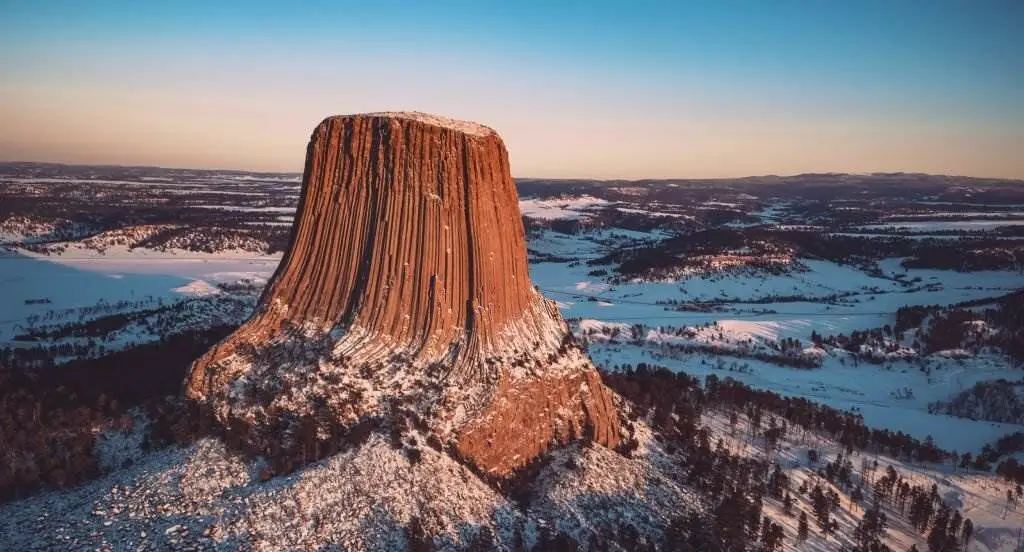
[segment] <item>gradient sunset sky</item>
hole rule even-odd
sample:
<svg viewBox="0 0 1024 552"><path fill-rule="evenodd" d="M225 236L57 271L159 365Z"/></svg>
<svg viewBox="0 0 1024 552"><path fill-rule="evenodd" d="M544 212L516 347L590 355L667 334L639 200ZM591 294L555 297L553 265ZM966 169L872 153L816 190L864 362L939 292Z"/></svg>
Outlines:
<svg viewBox="0 0 1024 552"><path fill-rule="evenodd" d="M1024 179L1024 1L864 0L707 0L698 2L368 1L225 2L180 0L161 2L0 0L0 160L300 171L311 128L327 115L370 111L417 110L477 121L496 128L506 140L515 176L613 178L720 177L811 172L906 171Z"/></svg>

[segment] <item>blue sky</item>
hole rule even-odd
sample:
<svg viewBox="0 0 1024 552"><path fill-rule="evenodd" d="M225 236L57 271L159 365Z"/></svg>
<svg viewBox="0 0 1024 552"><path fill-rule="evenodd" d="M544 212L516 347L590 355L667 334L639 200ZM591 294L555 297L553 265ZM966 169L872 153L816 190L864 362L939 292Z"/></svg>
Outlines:
<svg viewBox="0 0 1024 552"><path fill-rule="evenodd" d="M916 171L1024 178L1024 1L876 1L532 2L199 2L53 1L49 3L0 1L0 120L9 121L0 140L0 159L299 170L308 133L324 115L408 108L475 120L495 127L507 140L515 175L610 178L735 176L820 171Z"/></svg>

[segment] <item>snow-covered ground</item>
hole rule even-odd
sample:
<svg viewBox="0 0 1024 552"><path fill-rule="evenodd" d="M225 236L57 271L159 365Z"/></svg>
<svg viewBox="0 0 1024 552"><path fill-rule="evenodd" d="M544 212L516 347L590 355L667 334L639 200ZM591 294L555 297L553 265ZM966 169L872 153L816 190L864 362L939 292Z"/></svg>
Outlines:
<svg viewBox="0 0 1024 552"><path fill-rule="evenodd" d="M587 266L584 261L600 256L603 247L585 236L567 236L549 232L528 244L530 248L583 261L575 265L571 262L544 262L531 265L531 277L544 293L561 304L563 316L654 325L700 325L708 322L733 320L763 325L779 337L808 338L813 330L823 334L843 333L880 327L893 322L896 309L908 305L945 305L1007 293L1024 285L1024 275L1009 271L988 271L965 273L951 271L902 269L898 257L879 264L886 277L876 277L851 267L820 260L801 260L809 270L776 275L697 275L675 282L641 282L607 285L601 278L588 275L595 267ZM725 312L705 313L672 311L668 305L656 303L670 300L682 302L706 302L727 301L731 303ZM791 296L805 295L813 300L796 302L746 303L742 301L759 301L772 296ZM920 283L908 288L892 278L905 273L905 281L920 277ZM839 301L825 301L835 295L844 295ZM758 314L766 310L775 311L770 314Z"/></svg>
<svg viewBox="0 0 1024 552"><path fill-rule="evenodd" d="M230 205L220 205L200 204L192 206L194 207L208 209L215 209L228 211L241 212L280 213L293 214L297 210L293 207L274 207L276 206L253 207Z"/></svg>
<svg viewBox="0 0 1024 552"><path fill-rule="evenodd" d="M562 219L576 219L585 216L587 209L600 208L610 204L606 200L589 196L574 197L548 199L528 198L520 201L520 209L523 215L534 218L547 220Z"/></svg>
<svg viewBox="0 0 1024 552"><path fill-rule="evenodd" d="M413 461L407 451L377 434L354 448L270 481L260 481L260 461L244 460L218 441L209 437L183 448L177 446L141 455L127 432L103 454L134 459L134 465L67 491L47 492L0 507L0 531L5 545L20 551L66 550L207 549L333 549L326 542L345 550L403 550L408 545L406 527L416 516L439 550L472 549L471 543L487 532L494 546L535 545L541 526L566 533L582 543L603 526L630 524L641 534L658 541L669 519L701 509L700 494L680 482L676 458L642 424L635 425L639 448L628 458L599 446L571 446L556 450L534 479L528 504L516 504L447 455L424 446ZM973 523L975 530L967 552L1011 551L1024 518L1024 508L1007 508L1007 483L989 476L954 470L946 465L915 465L860 451L852 456L851 482L864 489L865 497L859 504L841 487L826 480L818 471L842 452L842 446L822 435L792 427L770 451L763 437L751 435L749 421L741 411L734 426L726 412L710 410L701 417L713 440L734 455L752 458L770 457L790 480L784 487L793 498L790 516L777 498L765 497L763 513L784 527L783 550L825 552L851 545L855 527L870 501L870 480L879 478L891 465L907 483L927 488L935 483L940 497ZM894 550L928 549L923 536L907 523L905 514L884 503L889 521L881 539ZM836 491L841 501L831 514L839 529L826 537L815 523L809 495L797 490L805 482ZM798 516L803 511L810 519L809 540L796 542ZM870 473L861 470L864 463L879 463ZM807 453L813 448L820 458L812 464Z"/></svg>
<svg viewBox="0 0 1024 552"><path fill-rule="evenodd" d="M529 547L535 543L540 525L587 537L594 527L606 522L629 523L654 536L664 529L664 519L696 507L695 493L664 476L662 467L642 454L630 459L599 446L566 448L540 475L529 508L521 508L450 456L424 446L415 459L377 434L364 444L268 482L260 482L258 462L245 462L214 439L204 439L185 449L175 447L140 457L134 466L67 492L48 492L11 505L0 505L0 543L19 551L68 550L177 550L181 549L254 550L404 550L407 543L403 529L417 515L439 549L466 549L484 527L508 547L516 533ZM659 447L648 454L664 455ZM564 467L571 456L573 468Z"/></svg>
<svg viewBox="0 0 1024 552"><path fill-rule="evenodd" d="M1024 225L1024 219L1008 219L966 220L944 220L910 221L891 222L878 224L860 225L859 229L868 231L877 230L901 230L911 232L960 231L980 231L1003 227Z"/></svg>
<svg viewBox="0 0 1024 552"><path fill-rule="evenodd" d="M881 477L890 466L911 485L927 487L936 484L939 496L950 506L959 510L965 519L971 519L975 527L974 536L965 550L972 552L1013 551L1018 537L1017 531L1024 525L1024 507L1008 508L1005 499L1007 490L1014 490L1012 485L988 475L966 472L948 465L919 465L898 461L884 455L855 452L850 460L852 465L851 482L870 496L870 482ZM839 523L839 529L834 536L825 537L815 524L812 506L806 495L793 491L793 515L786 515L780 501L770 498L765 501L764 513L783 525L787 538L786 549L826 552L854 546L851 536L869 501L856 504L848 492L826 480L819 472L827 462L835 461L844 450L837 443L820 435L798 431L790 431L771 453L794 489L806 482L809 488L817 484L837 492L840 497L840 507L831 516ZM756 457L768 454L764 439L750 438L748 420L741 414L734 429L723 412L704 416L704 421L715 434L724 438L730 451ZM906 515L883 502L883 512L889 517L882 541L894 551L906 550L916 545L918 550L929 550L924 537L907 522ZM798 518L801 511L807 513L811 523L810 537L807 542L799 544L788 538L798 533ZM810 462L807 452L812 449L819 454L818 462ZM863 464L879 463L867 474L862 468Z"/></svg>
<svg viewBox="0 0 1024 552"><path fill-rule="evenodd" d="M141 249L112 248L103 253L85 249L76 251L71 255L41 255L19 249L16 255L0 256L0 338L0 342L11 338L16 327L27 327L26 320L33 316L44 317L49 313L94 306L101 302L109 304L141 301L147 298L163 298L170 301L209 294L217 283L267 282L280 261L280 256L257 256L247 252L225 252L206 254L189 251L157 251Z"/></svg>
<svg viewBox="0 0 1024 552"><path fill-rule="evenodd" d="M681 354L650 344L639 346L619 344L592 344L588 352L599 366L609 368L626 363L635 365L641 362L659 365L701 378L709 374L736 379L754 387L773 391L788 396L800 396L840 409L858 411L868 426L901 431L922 440L931 434L937 446L950 450L976 453L984 446L1007 434L1024 430L1024 426L966 419L928 413L928 402L939 399L946 399L980 381L1009 377L1021 372L1008 367L1004 358L979 358L963 364L947 359L928 359L933 372L928 377L913 363L895 362L879 365L864 363L854 366L852 361L841 362L839 357L825 357L822 368L809 370L782 366L754 359L705 354ZM913 389L913 398L902 398L896 391L906 388Z"/></svg>
<svg viewBox="0 0 1024 552"><path fill-rule="evenodd" d="M965 301L1003 295L1024 286L1024 275L1011 271L983 271L964 273L954 271L903 269L899 257L879 262L880 276L828 261L801 259L807 271L792 271L781 275L733 274L697 275L671 282L630 282L612 285L589 273L596 268L585 264L606 250L591 233L572 236L547 231L528 243L532 249L572 260L561 262L541 262L530 265L533 282L549 297L557 301L564 317L583 320L578 331L600 332L601 326L617 326L621 333L614 343L591 337L590 354L599 365L610 367L623 364L652 363L698 376L713 373L729 375L751 385L789 395L804 396L834 407L860 411L868 425L903 431L920 439L931 435L940 447L972 452L1008 433L1024 431L1024 427L928 414L928 402L947 399L980 381L1002 378L1020 379L1021 373L1003 356L988 356L956 360L935 355L923 360L895 360L878 365L859 362L843 351L820 352L822 368L806 370L745 358L673 351L663 343L674 341L645 333L639 343L629 342L627 327L637 323L649 328L687 328L708 335L700 326L715 323L712 339L699 338L706 344L726 348L751 339L764 344L795 337L807 345L812 332L825 335L867 330L895 323L895 310L906 305L950 305ZM664 302L722 302L714 312L675 311ZM764 302L765 298L804 295L812 300ZM898 398L897 389L912 388L913 398Z"/></svg>
<svg viewBox="0 0 1024 552"><path fill-rule="evenodd" d="M118 465L130 457L136 465L66 492L43 493L17 504L0 506L0 542L17 550L167 548L189 545L230 549L243 542L268 550L329 541L348 549L401 547L403 526L418 513L444 543L465 543L486 526L507 542L510 527L521 529L529 542L543 523L580 536L594 520L619 518L644 527L684 511L695 502L690 490L663 476L666 451L648 434L635 458L628 459L599 447L572 447L556 452L554 461L543 471L530 508L519 508L448 456L424 448L418 462L377 436L360 447L267 482L259 481L257 465L240 460L213 439L142 456L136 434L110 435L99 448L105 464ZM612 283L604 267L585 264L616 249L637 247L670 237L668 230L646 232L605 227L574 235L536 230L529 240L533 283L557 303L596 363L604 367L645 362L700 377L710 374L732 377L750 385L860 413L867 425L898 430L958 452L970 452L1024 427L927 413L929 403L950 398L978 382L1022 376L1001 354L911 356L870 365L839 349L811 347L810 333L825 335L877 328L895 322L895 310L906 305L945 305L1002 295L1024 286L1024 274L1011 271L959 272L903 269L900 258L884 259L873 273L827 261L796 258L792 268L773 275L762 271L693 273L665 281ZM184 319L196 326L237 322L253 305L255 292L270 278L282 258L236 249L211 254L110 245L99 251L75 242L90 229L9 219L0 232L0 304L0 347L18 331L161 304L183 305ZM141 177L134 180L6 179L19 185L85 183L155 189L177 197L208 192L210 185L229 185L189 207L224 209L266 224L291 225L293 208L259 200L297 197L299 176L218 173L169 178ZM1010 550L1024 511L1003 508L1006 484L990 475L956 473L946 466L918 466L871 455L883 468L889 464L921 484L937 483L941 495L974 521L977 528L971 551ZM611 208L628 215L646 215L667 225L700 219L700 212L746 209L749 193L679 205L641 202L647 187L610 187L630 201L612 201L588 195L522 199L523 215L544 221L590 219ZM998 219L990 212L882 216L871 223L836 227L793 220L798 201L767 200L748 211L762 223L810 233L844 228L926 238L936 232L980 233L998 227L1024 224L1024 220ZM807 449L816 448L825 460L835 458L839 445L819 435L788 436L773 454L795 482L819 478L807 461ZM831 551L843 544L820 536L816 526L808 543L794 547L795 520L769 499L764 510L787 529L786 550ZM798 338L797 354L815 357L820 367L802 369L748 357L751 351L779 357L779 343ZM885 540L895 550L928 549L919 536L894 517ZM137 341L145 331L137 320L109 333L108 350ZM846 535L862 514L844 495L837 517ZM61 239L68 247L49 255L34 254L18 245ZM763 439L726 438L730 449L763 454ZM732 433L724 413L704 415L716 438ZM242 284L243 294L222 290L217 284ZM713 347L719 354L706 350L682 352L681 346ZM806 497L799 497L796 510L810 510ZM977 220L933 220L956 215ZM758 224L725 222L727 228ZM699 312L692 303L714 304ZM232 205L232 196L251 204ZM572 461L572 474L560 468Z"/></svg>
<svg viewBox="0 0 1024 552"><path fill-rule="evenodd" d="M854 267L821 260L797 259L800 268L777 274L719 272L693 275L673 281L610 283L605 276L591 273L607 266L587 266L586 261L606 255L611 250L664 240L668 234L661 229L649 232L604 227L573 236L548 230L532 233L527 246L542 261L531 263L531 278L544 294L557 301L565 318L589 320L588 324L630 326L641 323L649 330L695 328L702 332L701 343L727 348L746 341L766 347L792 337L808 345L811 332L826 335L878 328L893 323L895 310L906 305L944 305L1005 294L1024 285L1024 275L1010 271L961 272L903 269L899 257L879 262L880 274L869 274ZM869 424L903 430L921 439L930 433L941 446L972 452L1001 435L1024 428L927 414L927 403L947 399L981 380L1020 377L1004 358L929 359L931 374L924 374L918 361L895 360L882 365L854 364L842 352L809 351L822 357L820 369L802 370L745 358L676 353L664 346L667 340L645 330L641 343L592 343L591 354L600 365L652 362L698 375L743 366L734 376L757 387L813 398L836 407L859 409ZM156 298L174 301L210 297L221 283L266 283L280 261L281 255L259 255L239 250L209 254L178 250L159 251L114 245L101 252L71 243L62 254L42 255L10 247L0 259L0 341L7 340L34 315L40 325L70 309ZM576 218L613 203L598 198L585 196L550 199L525 198L521 205L524 215L541 218ZM717 303L711 312L673 310L678 303ZM777 202L759 214L773 220L788 205ZM914 399L894 398L894 390L913 388ZM664 211L665 205L651 205L652 216ZM713 332L698 329L714 322Z"/></svg>

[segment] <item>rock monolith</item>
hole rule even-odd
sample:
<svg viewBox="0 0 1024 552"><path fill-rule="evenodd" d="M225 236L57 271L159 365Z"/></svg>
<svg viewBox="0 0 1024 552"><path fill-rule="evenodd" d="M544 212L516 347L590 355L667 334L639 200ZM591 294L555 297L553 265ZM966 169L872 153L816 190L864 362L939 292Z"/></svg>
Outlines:
<svg viewBox="0 0 1024 552"><path fill-rule="evenodd" d="M418 113L401 112L328 117L316 127L308 145L302 191L289 248L249 321L195 362L185 386L187 396L203 403L223 424L247 430L256 446L271 449L274 439L287 439L311 426L349 426L369 420L386 420L397 412L411 412L448 448L486 472L506 476L552 446L585 437L610 447L619 441L619 420L611 392L605 388L591 363L575 344L554 303L541 296L529 279L524 230L506 148L498 134L486 126Z"/></svg>

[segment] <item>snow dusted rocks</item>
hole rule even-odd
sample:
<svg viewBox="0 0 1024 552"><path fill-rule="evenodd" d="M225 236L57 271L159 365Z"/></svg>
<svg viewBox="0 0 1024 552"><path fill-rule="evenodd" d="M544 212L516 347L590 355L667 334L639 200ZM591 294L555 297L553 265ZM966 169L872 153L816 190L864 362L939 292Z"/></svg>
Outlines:
<svg viewBox="0 0 1024 552"><path fill-rule="evenodd" d="M588 358L579 351L553 303L542 297L530 283L522 221L505 145L495 131L481 125L417 113L376 113L326 118L314 131L308 147L302 194L289 250L248 322L194 363L186 388L188 396L205 404L222 423L248 434L252 444L267 451L304 433L330 439L328 428L351 427L364 422L391 424L399 412L423 425L457 454L491 475L506 476L555 444L586 437L611 447L620 440L618 413Z"/></svg>
<svg viewBox="0 0 1024 552"><path fill-rule="evenodd" d="M408 550L405 528L417 517L436 550L522 549L536 546L539 527L565 532L584 542L594 533L628 524L653 537L659 536L669 517L697 508L699 496L670 482L677 475L663 471L669 466L656 442L640 449L660 458L637 454L631 459L602 447L570 445L553 452L552 461L541 469L529 506L516 504L448 455L425 447L421 459L413 462L383 436L375 435L358 447L266 483L255 477L258 467L234 454L218 439L203 439L186 448L172 447L143 456L134 466L66 491L42 493L16 503L0 504L0 548L19 552L66 551L307 550ZM484 531L492 536L486 547L474 546Z"/></svg>

